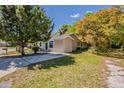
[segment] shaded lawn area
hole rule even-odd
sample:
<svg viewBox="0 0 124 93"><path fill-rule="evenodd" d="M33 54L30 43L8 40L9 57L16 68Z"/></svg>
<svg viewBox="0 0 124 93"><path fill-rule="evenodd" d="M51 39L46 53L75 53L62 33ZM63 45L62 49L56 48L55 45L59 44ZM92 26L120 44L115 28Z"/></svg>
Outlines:
<svg viewBox="0 0 124 93"><path fill-rule="evenodd" d="M104 68L101 55L99 56L86 52L82 53L75 53L70 56L68 56L61 58L50 60L48 61L30 65L27 67L22 68L11 74L1 79L2 80L12 80L12 87L31 87L35 88L48 87L52 88L53 87L62 87L66 88L75 87L104 87L105 84L104 84L102 72Z"/></svg>

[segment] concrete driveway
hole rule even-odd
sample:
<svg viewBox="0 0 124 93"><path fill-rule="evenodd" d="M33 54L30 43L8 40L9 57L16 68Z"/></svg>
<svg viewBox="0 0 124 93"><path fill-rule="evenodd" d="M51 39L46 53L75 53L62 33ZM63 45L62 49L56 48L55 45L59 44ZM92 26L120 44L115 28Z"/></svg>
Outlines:
<svg viewBox="0 0 124 93"><path fill-rule="evenodd" d="M48 54L41 55L29 56L24 57L10 58L0 58L0 78L17 70L18 68L26 66L30 64L39 62L48 60L56 58L64 57L66 54L60 54L50 53Z"/></svg>

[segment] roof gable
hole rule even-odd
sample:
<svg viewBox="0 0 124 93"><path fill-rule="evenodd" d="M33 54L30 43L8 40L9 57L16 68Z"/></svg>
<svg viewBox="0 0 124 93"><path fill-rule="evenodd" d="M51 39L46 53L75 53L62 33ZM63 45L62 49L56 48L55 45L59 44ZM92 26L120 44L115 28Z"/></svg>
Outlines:
<svg viewBox="0 0 124 93"><path fill-rule="evenodd" d="M72 34L67 34L63 35L57 36L50 38L56 40L61 40L67 38L71 38L69 39L80 41L77 37L76 35Z"/></svg>

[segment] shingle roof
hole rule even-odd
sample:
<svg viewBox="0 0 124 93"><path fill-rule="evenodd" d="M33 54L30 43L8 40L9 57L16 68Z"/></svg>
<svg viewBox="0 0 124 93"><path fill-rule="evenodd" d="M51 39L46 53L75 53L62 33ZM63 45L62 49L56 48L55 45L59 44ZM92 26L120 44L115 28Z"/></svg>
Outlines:
<svg viewBox="0 0 124 93"><path fill-rule="evenodd" d="M76 35L72 34L64 34L66 35L54 36L53 35L52 39L57 40L61 40L67 38L71 38L71 39L80 41L77 37Z"/></svg>

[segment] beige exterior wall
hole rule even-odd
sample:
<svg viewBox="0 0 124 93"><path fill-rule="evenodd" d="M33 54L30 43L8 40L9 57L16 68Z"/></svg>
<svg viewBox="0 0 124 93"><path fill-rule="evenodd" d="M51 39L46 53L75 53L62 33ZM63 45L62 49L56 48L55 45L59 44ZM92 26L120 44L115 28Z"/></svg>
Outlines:
<svg viewBox="0 0 124 93"><path fill-rule="evenodd" d="M49 41L48 44L48 50L54 52L71 52L75 50L76 50L77 46L77 41L72 39L68 37L67 38L60 40L51 40L54 41L53 44L53 48L49 48ZM45 42L42 47L42 49L46 50L45 49Z"/></svg>
<svg viewBox="0 0 124 93"><path fill-rule="evenodd" d="M72 48L73 51L77 49L78 43L75 39L72 43L73 43Z"/></svg>
<svg viewBox="0 0 124 93"><path fill-rule="evenodd" d="M63 39L63 44L64 52L72 52L73 46L72 39L68 38L64 38L66 39Z"/></svg>
<svg viewBox="0 0 124 93"><path fill-rule="evenodd" d="M66 38L62 40L54 40L54 46L53 51L56 52L71 52L75 50L76 50L77 46L77 44L76 40L73 40L69 38Z"/></svg>
<svg viewBox="0 0 124 93"><path fill-rule="evenodd" d="M57 52L64 52L63 40L54 40L54 45L52 51Z"/></svg>

